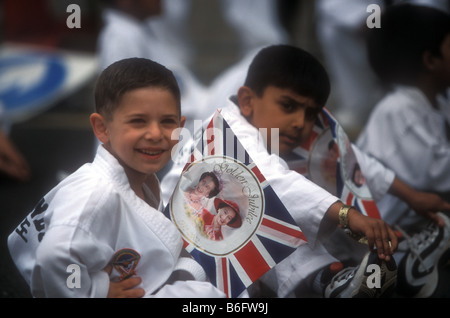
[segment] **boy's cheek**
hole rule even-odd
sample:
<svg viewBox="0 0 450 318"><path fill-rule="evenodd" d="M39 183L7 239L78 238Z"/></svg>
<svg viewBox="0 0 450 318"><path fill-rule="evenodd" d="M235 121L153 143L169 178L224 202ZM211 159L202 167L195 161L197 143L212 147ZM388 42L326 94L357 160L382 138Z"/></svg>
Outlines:
<svg viewBox="0 0 450 318"><path fill-rule="evenodd" d="M285 156L290 154L296 147L293 147L285 145L280 144L279 147L279 155L281 156ZM274 153L273 150L272 153Z"/></svg>
<svg viewBox="0 0 450 318"><path fill-rule="evenodd" d="M303 130L301 134L301 140L299 140L299 145L304 143L310 139L314 127L315 121L311 121L306 123Z"/></svg>
<svg viewBox="0 0 450 318"><path fill-rule="evenodd" d="M166 135L166 139L168 140L169 144L172 149L179 143L180 139L184 139L186 137L186 133L185 135L187 129L180 127L175 129L174 129L169 132Z"/></svg>

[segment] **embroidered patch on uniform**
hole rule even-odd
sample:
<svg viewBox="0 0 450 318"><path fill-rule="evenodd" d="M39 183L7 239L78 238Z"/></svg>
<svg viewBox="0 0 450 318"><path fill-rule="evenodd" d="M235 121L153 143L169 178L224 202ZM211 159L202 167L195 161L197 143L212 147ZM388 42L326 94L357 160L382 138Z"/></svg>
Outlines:
<svg viewBox="0 0 450 318"><path fill-rule="evenodd" d="M117 271L121 274L120 279L121 280L125 279L132 276L136 274L135 270L139 262L140 258L140 254L132 249L127 248L119 250L115 253L112 259L112 264Z"/></svg>

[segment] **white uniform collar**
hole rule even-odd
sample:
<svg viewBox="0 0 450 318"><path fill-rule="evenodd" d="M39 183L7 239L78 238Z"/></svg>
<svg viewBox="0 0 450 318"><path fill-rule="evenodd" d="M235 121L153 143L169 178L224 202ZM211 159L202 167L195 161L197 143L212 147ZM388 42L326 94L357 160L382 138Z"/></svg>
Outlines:
<svg viewBox="0 0 450 318"><path fill-rule="evenodd" d="M93 162L93 163L99 171L108 178L112 180L119 185L129 187L129 182L125 172L123 168L118 161L109 151L105 149L103 145L99 145L97 150L97 154Z"/></svg>

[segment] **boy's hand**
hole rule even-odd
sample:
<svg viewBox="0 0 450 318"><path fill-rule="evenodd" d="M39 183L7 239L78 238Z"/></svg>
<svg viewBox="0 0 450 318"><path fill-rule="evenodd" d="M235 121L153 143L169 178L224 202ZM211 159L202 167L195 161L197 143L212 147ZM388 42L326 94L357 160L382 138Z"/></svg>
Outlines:
<svg viewBox="0 0 450 318"><path fill-rule="evenodd" d="M431 220L441 227L445 225L443 220L437 215L437 212L445 212L450 211L450 203L442 199L439 195L431 193L417 191L414 195L409 198L408 205L418 214L422 216Z"/></svg>
<svg viewBox="0 0 450 318"><path fill-rule="evenodd" d="M30 177L30 168L27 162L22 155L16 148L6 135L0 130L0 172L4 173L10 177L23 182L28 181Z"/></svg>
<svg viewBox="0 0 450 318"><path fill-rule="evenodd" d="M435 222L439 226L444 226L444 221L435 213L440 212L450 212L450 203L441 198L439 195L432 193L418 191L396 177L393 182L389 190L389 193L397 197L408 204L408 206L418 214Z"/></svg>
<svg viewBox="0 0 450 318"><path fill-rule="evenodd" d="M141 283L142 279L139 277L131 277L124 280L117 282L110 281L110 285L107 297L110 298L138 298L143 297L145 293L144 289L140 288L134 288ZM112 266L108 265L105 269L109 276L112 270Z"/></svg>
<svg viewBox="0 0 450 318"><path fill-rule="evenodd" d="M350 230L354 233L363 235L367 238L369 247L372 250L375 246L379 258L388 261L398 246L398 239L394 232L387 223L380 219L369 217L362 214L353 208L351 208L348 213L348 225Z"/></svg>

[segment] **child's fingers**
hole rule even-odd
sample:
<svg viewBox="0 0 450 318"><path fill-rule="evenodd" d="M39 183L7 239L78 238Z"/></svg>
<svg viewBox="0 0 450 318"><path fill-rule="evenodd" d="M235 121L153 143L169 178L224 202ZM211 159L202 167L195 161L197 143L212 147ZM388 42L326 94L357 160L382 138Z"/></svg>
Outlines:
<svg viewBox="0 0 450 318"><path fill-rule="evenodd" d="M390 227L388 227L389 239L389 245L391 253L392 255L397 250L398 246L398 238L394 230Z"/></svg>
<svg viewBox="0 0 450 318"><path fill-rule="evenodd" d="M388 255L384 252L388 249L389 249L388 245L385 246L385 242L382 237L378 236L377 236L375 240L375 244L378 256L381 259L385 259L386 255Z"/></svg>
<svg viewBox="0 0 450 318"><path fill-rule="evenodd" d="M385 223L378 225L378 227L374 230L375 238L375 244L379 258L389 260L391 255L392 255L397 246L397 240L395 234L389 226ZM394 246L392 245L394 241Z"/></svg>
<svg viewBox="0 0 450 318"><path fill-rule="evenodd" d="M139 285L142 281L143 280L139 277L134 276L129 278L128 278L120 282L121 286L124 290L131 289Z"/></svg>
<svg viewBox="0 0 450 318"><path fill-rule="evenodd" d="M373 250L376 245L375 244L375 236L372 229L370 227L365 233L365 235L367 239L367 243L369 247L370 250Z"/></svg>
<svg viewBox="0 0 450 318"><path fill-rule="evenodd" d="M430 212L432 211L425 213L425 216L432 220L432 221L440 227L446 226L445 225L445 224L441 217L437 214L434 212Z"/></svg>
<svg viewBox="0 0 450 318"><path fill-rule="evenodd" d="M141 288L137 288L135 289L131 289L126 291L125 296L125 298L140 298L144 296L145 294L145 290Z"/></svg>
<svg viewBox="0 0 450 318"><path fill-rule="evenodd" d="M134 288L137 286L143 281L140 277L134 277L134 276L124 280L120 282L122 289L123 287L123 297L126 298L138 298L143 297L145 293L144 289L140 288Z"/></svg>
<svg viewBox="0 0 450 318"><path fill-rule="evenodd" d="M110 288L108 293L108 297L115 298L138 298L144 296L145 292L143 288L135 288L141 283L142 279L139 277L131 277L126 279L119 282L110 282Z"/></svg>
<svg viewBox="0 0 450 318"><path fill-rule="evenodd" d="M109 265L105 267L104 270L109 275L111 275L112 271L112 265Z"/></svg>

